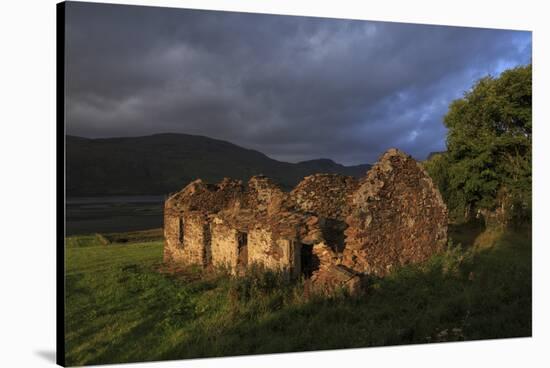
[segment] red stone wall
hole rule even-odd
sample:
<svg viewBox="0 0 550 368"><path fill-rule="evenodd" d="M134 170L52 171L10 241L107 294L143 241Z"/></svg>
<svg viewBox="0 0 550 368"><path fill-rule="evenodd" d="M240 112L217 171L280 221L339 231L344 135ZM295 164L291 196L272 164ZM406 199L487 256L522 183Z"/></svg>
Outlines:
<svg viewBox="0 0 550 368"><path fill-rule="evenodd" d="M290 199L295 206L296 210L315 214L329 219L344 220L348 213L349 208L348 204L349 195L354 191L357 186L357 180L351 177L334 174L315 174L304 178L290 194Z"/></svg>
<svg viewBox="0 0 550 368"><path fill-rule="evenodd" d="M422 166L409 156L395 149L391 149L383 155L379 161L368 173L350 199L351 212L346 220L348 227L345 232L346 237L343 264L359 272L383 276L397 266L424 261L437 252L441 251L447 241L447 210L439 192Z"/></svg>

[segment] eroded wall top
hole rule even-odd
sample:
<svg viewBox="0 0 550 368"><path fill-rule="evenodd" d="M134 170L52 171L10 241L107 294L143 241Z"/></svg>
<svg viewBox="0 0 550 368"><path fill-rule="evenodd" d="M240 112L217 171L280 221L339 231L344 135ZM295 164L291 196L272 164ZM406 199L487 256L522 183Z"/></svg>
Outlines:
<svg viewBox="0 0 550 368"><path fill-rule="evenodd" d="M358 182L355 178L351 177L334 174L315 174L304 178L290 193L290 200L296 209L308 213L313 213L326 218L339 220L343 221L348 214L350 208L348 204L349 198L357 186Z"/></svg>

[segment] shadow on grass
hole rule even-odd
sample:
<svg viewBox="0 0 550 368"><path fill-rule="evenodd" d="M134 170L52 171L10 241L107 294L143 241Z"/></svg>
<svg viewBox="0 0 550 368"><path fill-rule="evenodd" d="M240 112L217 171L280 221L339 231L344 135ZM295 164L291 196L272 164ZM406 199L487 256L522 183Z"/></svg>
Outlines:
<svg viewBox="0 0 550 368"><path fill-rule="evenodd" d="M468 248L472 247L475 243L476 239L485 231L485 226L482 220L474 219L467 223L455 224L450 224L448 228L448 235L451 240L456 244L462 244L462 248Z"/></svg>
<svg viewBox="0 0 550 368"><path fill-rule="evenodd" d="M253 313L251 305L240 305L241 311L235 314L231 324L210 334L198 331L192 342L182 341L162 355L162 359L176 359L249 354L260 354L379 346L531 336L531 277L530 246L522 237L505 235L500 243L493 248L472 252L456 247L422 265L405 267L385 279L373 279L367 296L356 298L332 298L291 305L266 313Z"/></svg>
<svg viewBox="0 0 550 368"><path fill-rule="evenodd" d="M115 337L108 344L102 352L90 360L89 364L125 363L155 360L154 355L149 354L147 349L136 349L135 344L136 340L140 341L140 346L146 346L147 340L151 346L155 346L159 343L157 335L155 339L155 331L159 331L157 327L162 320L162 316L153 316L142 321L130 329L126 332Z"/></svg>
<svg viewBox="0 0 550 368"><path fill-rule="evenodd" d="M462 241L454 240L445 252L422 264L403 267L383 279L371 278L366 296L353 298L344 296L306 300L300 295L300 283L291 283L273 273L259 273L236 279L210 276L199 279L193 270L176 275L168 276L139 265L122 265L96 278L89 277L71 284L77 292L68 296L77 298L74 313L75 318L87 310L90 301L98 304L95 310L103 315L105 319L83 319L75 327L71 359L76 364L127 362L305 351L514 337L531 336L531 239L523 233L506 233L491 247L480 249L470 245L480 236L470 228L456 230L475 234L463 234ZM88 288L93 299L88 300L81 287Z"/></svg>

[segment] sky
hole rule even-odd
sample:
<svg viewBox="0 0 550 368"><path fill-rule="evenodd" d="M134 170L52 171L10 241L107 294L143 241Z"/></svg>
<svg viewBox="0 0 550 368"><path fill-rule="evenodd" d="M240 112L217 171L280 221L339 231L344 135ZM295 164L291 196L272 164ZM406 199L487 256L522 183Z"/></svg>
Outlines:
<svg viewBox="0 0 550 368"><path fill-rule="evenodd" d="M505 69L531 62L532 46L531 32L352 20L86 3L67 3L66 19L66 134L95 138L149 135L159 133L182 133L208 136L260 151L277 160L293 162L322 158L328 158L345 165L372 163L387 149L396 147L422 161L431 152L444 150L446 131L443 120L450 103L464 94L478 79L488 75L497 76Z"/></svg>

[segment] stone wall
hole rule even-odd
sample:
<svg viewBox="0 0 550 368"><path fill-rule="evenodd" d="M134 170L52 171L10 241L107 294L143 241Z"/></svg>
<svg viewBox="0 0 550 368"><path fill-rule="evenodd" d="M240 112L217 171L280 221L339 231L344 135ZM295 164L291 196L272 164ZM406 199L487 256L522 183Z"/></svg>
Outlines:
<svg viewBox="0 0 550 368"><path fill-rule="evenodd" d="M235 274L254 263L276 270L287 270L296 277L300 277L302 265L312 287L326 291L340 285L355 293L360 286L362 277L369 274L384 276L394 268L409 263L421 262L442 249L447 240L447 210L438 191L422 166L409 156L394 148L385 153L362 180L331 174L320 174L308 176L289 193L284 192L271 180L263 176L252 177L247 184L227 178L215 185L196 180L169 198L165 204L165 237L164 260L178 264L197 264L229 267ZM180 227L183 222L184 232L182 245Z"/></svg>
<svg viewBox="0 0 550 368"><path fill-rule="evenodd" d="M209 216L222 210L236 205L241 202L245 192L242 182L225 178L220 183L215 185L205 183L199 179L194 181L177 193L169 197L165 203L164 214L164 234L165 238L164 259L165 263L184 264L197 264L206 266L211 263L211 233ZM180 225L183 225L183 245L180 240L181 236Z"/></svg>
<svg viewBox="0 0 550 368"><path fill-rule="evenodd" d="M357 180L351 177L334 174L315 174L304 178L290 193L290 199L294 204L296 209L308 213L312 213L325 218L344 221L349 211L348 201L349 197L357 186Z"/></svg>
<svg viewBox="0 0 550 368"><path fill-rule="evenodd" d="M186 259L182 259L181 254L178 250L178 247L180 247L179 236L179 224L180 214L169 210L167 203L165 203L164 218L164 240L163 259L165 263L182 263L186 264Z"/></svg>
<svg viewBox="0 0 550 368"><path fill-rule="evenodd" d="M173 213L165 217L165 221L164 232L165 236L164 261L180 264L189 265L195 264L203 266L209 263L210 233L210 227L206 216L200 212L187 212L189 213L173 215Z"/></svg>
<svg viewBox="0 0 550 368"><path fill-rule="evenodd" d="M344 219L349 215L351 208L349 205L350 197L357 187L358 182L355 178L351 177L334 174L316 174L307 177L302 180L290 194L290 199L291 204L295 210L314 214L322 219L323 238L331 249L337 252L342 252L344 247L344 232L347 227Z"/></svg>
<svg viewBox="0 0 550 368"><path fill-rule="evenodd" d="M248 258L249 262L261 265L269 269L280 270L285 270L290 272L295 275L299 274L300 267L299 256L300 254L299 243L295 240L286 239L282 238L274 239L271 230L261 228L257 228L250 231L248 235Z"/></svg>
<svg viewBox="0 0 550 368"><path fill-rule="evenodd" d="M275 184L272 180L264 176L254 176L249 180L246 198L246 207L252 209L257 216L270 216L282 210L282 207L288 195L288 194L282 191L279 186Z"/></svg>
<svg viewBox="0 0 550 368"><path fill-rule="evenodd" d="M222 267L227 267L234 271L237 269L238 249L238 231L230 226L218 217L214 217L211 222L210 226L211 232L211 261L213 266Z"/></svg>
<svg viewBox="0 0 550 368"><path fill-rule="evenodd" d="M359 272L383 276L397 266L425 261L432 255L440 251L446 243L448 218L446 207L438 191L422 166L409 156L395 149L391 149L382 156L379 161L360 182L358 188L350 198L351 213L346 220L348 227L345 232L346 237L343 264Z"/></svg>
<svg viewBox="0 0 550 368"><path fill-rule="evenodd" d="M245 190L241 181L233 180L225 177L219 184L208 184L199 179L190 183L180 191L169 197L167 201L166 206L181 212L194 211L200 211L204 213L216 213L231 206L236 202L240 201L244 195Z"/></svg>

